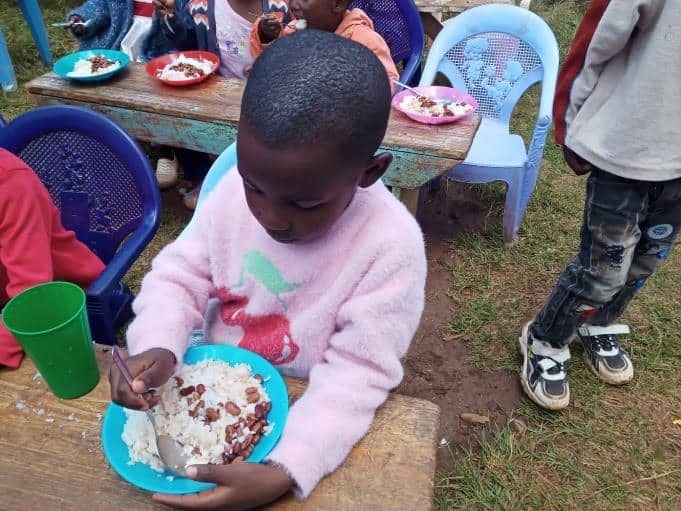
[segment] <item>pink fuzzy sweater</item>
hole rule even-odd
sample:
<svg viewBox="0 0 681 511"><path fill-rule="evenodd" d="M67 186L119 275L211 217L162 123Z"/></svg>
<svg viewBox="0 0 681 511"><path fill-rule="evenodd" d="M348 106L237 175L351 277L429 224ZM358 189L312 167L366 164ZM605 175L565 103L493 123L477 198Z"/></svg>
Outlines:
<svg viewBox="0 0 681 511"><path fill-rule="evenodd" d="M424 304L426 261L422 233L412 216L381 183L358 191L344 214L324 237L312 243L285 245L272 240L251 214L246 204L241 179L235 168L225 176L196 215L191 227L157 256L134 304L136 318L128 330L128 344L133 355L155 347L170 348L181 361L192 330L203 326L209 341L234 344L262 355L286 374L309 377L309 385L303 396L293 405L281 440L269 456L269 460L284 467L296 482L298 495L305 498L319 481L341 464L355 444L366 434L376 411L403 376L401 363L418 325Z"/></svg>

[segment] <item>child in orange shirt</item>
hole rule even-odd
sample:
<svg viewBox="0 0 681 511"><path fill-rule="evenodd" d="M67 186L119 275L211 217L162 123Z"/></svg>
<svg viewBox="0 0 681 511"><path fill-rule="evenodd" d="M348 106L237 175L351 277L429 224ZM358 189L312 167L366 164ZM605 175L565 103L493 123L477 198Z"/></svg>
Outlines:
<svg viewBox="0 0 681 511"><path fill-rule="evenodd" d="M399 76L386 42L374 29L373 23L363 10L356 8L349 11L350 0L290 0L290 11L297 20L305 20L306 28L332 32L342 37L350 39L367 47L376 55L385 68L394 94L396 86L392 80L397 80ZM293 22L287 25L282 24L279 18L275 16L263 16L252 28L250 39L250 50L253 58L257 58L271 42L281 37L292 34L297 30Z"/></svg>

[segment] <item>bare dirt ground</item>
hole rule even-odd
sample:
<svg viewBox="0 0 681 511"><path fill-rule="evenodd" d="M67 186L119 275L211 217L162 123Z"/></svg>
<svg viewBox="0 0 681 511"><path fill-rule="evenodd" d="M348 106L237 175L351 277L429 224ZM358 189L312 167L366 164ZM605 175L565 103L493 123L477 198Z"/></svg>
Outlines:
<svg viewBox="0 0 681 511"><path fill-rule="evenodd" d="M426 303L422 321L405 361L405 377L397 392L430 400L441 407L440 439L444 438L448 445L440 445L437 468L444 471L451 466L452 455L458 448L472 446L479 433L479 428L460 419L461 413L474 413L489 417L492 424L502 424L511 410L520 400L521 392L516 375L505 371L485 372L473 367L469 360L468 341L465 336L454 336L447 331L447 324L455 318L457 313L455 305L447 294L454 276L447 266L450 251L447 239L457 232L478 227L490 217L483 204L469 187L455 185L425 195L419 219L425 233L429 266L426 293Z"/></svg>

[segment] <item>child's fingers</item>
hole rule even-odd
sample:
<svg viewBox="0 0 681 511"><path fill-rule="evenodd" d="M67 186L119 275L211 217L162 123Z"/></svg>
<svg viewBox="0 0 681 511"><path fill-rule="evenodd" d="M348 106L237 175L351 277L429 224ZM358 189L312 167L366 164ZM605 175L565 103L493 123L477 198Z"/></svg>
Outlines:
<svg viewBox="0 0 681 511"><path fill-rule="evenodd" d="M173 507L183 509L222 509L231 504L233 500L234 490L227 487L220 486L198 493L179 495L162 494L156 493L151 498L155 501ZM240 507L237 509L244 509Z"/></svg>
<svg viewBox="0 0 681 511"><path fill-rule="evenodd" d="M168 8L165 1L163 0L153 0L153 4L157 12L162 13L168 12Z"/></svg>
<svg viewBox="0 0 681 511"><path fill-rule="evenodd" d="M173 353L163 348L153 348L141 354L127 358L125 364L133 380L130 386L117 367L113 365L110 372L110 380L112 392L112 400L126 407L138 409L146 409L158 403L159 399L155 392L150 392L152 388L161 386L170 378L175 366L175 357ZM146 394L144 398L139 397L140 394Z"/></svg>
<svg viewBox="0 0 681 511"><path fill-rule="evenodd" d="M136 409L147 409L150 405L143 399L142 399L135 393L131 389L116 366L112 366L109 376L111 391L112 402L113 401L127 408Z"/></svg>
<svg viewBox="0 0 681 511"><path fill-rule="evenodd" d="M137 356L131 357L126 361L128 369L133 377L132 388L134 392L142 394L165 383L171 377L175 364L175 357L169 350L158 348L154 348Z"/></svg>

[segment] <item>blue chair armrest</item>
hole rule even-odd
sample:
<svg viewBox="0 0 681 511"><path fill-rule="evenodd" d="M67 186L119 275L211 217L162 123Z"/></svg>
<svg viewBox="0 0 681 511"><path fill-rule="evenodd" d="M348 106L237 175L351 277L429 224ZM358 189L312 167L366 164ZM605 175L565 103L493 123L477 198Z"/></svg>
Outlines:
<svg viewBox="0 0 681 511"><path fill-rule="evenodd" d="M119 251L111 259L102 273L90 286L87 290L87 295L94 297L101 297L111 292L113 288L123 277L137 259L154 235L157 230L160 220L157 213L151 218L145 219L141 227L131 238L127 240Z"/></svg>

